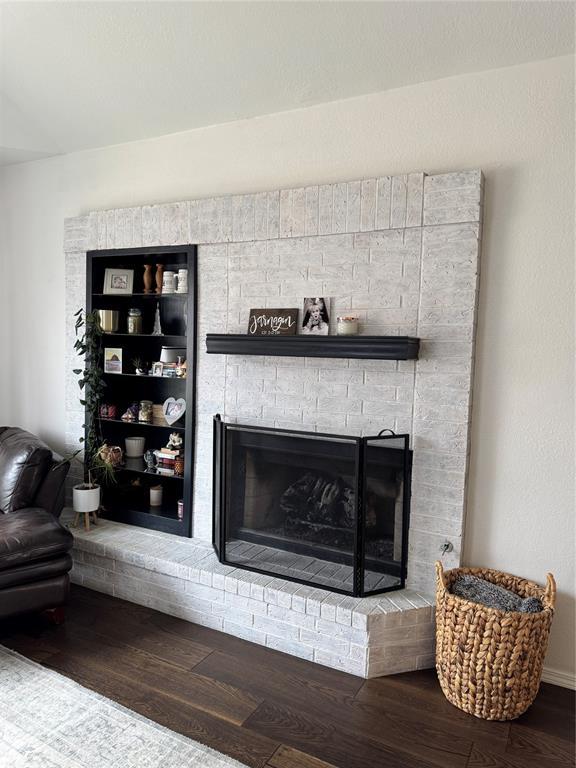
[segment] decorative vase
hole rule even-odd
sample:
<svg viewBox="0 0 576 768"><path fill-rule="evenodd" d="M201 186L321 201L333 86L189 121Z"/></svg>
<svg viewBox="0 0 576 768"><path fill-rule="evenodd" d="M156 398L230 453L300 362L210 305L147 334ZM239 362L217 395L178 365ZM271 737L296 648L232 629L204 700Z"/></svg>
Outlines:
<svg viewBox="0 0 576 768"><path fill-rule="evenodd" d="M138 458L144 456L145 439L144 437L136 436L134 437L129 437L125 438L126 456L132 458Z"/></svg>
<svg viewBox="0 0 576 768"><path fill-rule="evenodd" d="M163 279L164 265L160 264L156 264L156 270L155 277L156 285L155 292L160 295L162 292Z"/></svg>
<svg viewBox="0 0 576 768"><path fill-rule="evenodd" d="M104 333L115 333L118 331L119 321L119 310L101 309L97 310L99 318L99 322L101 329Z"/></svg>
<svg viewBox="0 0 576 768"><path fill-rule="evenodd" d="M145 264L144 267L143 283L144 289L144 293L147 294L152 293L153 277L152 270L154 265L150 264Z"/></svg>

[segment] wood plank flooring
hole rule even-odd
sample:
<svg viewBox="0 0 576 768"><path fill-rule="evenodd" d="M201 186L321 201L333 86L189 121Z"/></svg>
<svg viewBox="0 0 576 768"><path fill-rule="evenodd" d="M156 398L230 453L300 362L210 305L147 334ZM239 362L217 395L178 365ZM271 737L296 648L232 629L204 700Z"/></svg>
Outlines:
<svg viewBox="0 0 576 768"><path fill-rule="evenodd" d="M574 765L574 692L543 683L537 702L524 716L510 723L491 723L466 715L446 702L432 670L366 681L216 632L133 604L74 586L65 625L51 628L42 617L24 617L0 623L0 643L49 667L157 722L231 756L253 768L471 768L567 768Z"/></svg>

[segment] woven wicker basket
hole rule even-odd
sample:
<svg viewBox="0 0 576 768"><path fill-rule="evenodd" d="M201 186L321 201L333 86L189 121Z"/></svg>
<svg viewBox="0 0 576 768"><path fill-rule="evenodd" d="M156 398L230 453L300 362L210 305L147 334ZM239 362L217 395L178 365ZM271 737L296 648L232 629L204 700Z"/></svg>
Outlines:
<svg viewBox="0 0 576 768"><path fill-rule="evenodd" d="M533 702L538 692L554 609L556 588L553 576L548 573L546 589L524 579L495 570L479 568L457 568L444 572L441 562L436 562L436 667L441 687L447 699L458 708L477 717L489 720L509 720L520 716ZM542 601L543 610L538 613L505 612L472 602L452 594L449 590L455 579L464 574L471 574L506 588L524 597L537 597Z"/></svg>

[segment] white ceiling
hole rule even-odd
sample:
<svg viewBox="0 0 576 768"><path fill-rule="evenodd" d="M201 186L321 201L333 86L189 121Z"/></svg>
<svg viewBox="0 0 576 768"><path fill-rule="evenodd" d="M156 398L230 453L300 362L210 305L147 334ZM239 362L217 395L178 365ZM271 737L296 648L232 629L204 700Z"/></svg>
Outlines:
<svg viewBox="0 0 576 768"><path fill-rule="evenodd" d="M0 164L15 163L55 154L125 142L360 95L454 75L513 65L574 52L574 4L570 2L517 2L0 2Z"/></svg>

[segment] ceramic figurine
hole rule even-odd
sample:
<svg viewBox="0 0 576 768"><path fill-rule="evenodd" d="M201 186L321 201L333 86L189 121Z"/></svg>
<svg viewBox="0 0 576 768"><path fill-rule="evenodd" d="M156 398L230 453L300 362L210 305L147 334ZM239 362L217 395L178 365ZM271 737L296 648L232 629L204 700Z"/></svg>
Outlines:
<svg viewBox="0 0 576 768"><path fill-rule="evenodd" d="M161 325L160 314L159 303L157 303L155 314L153 332L152 330L152 335L159 336L163 335Z"/></svg>
<svg viewBox="0 0 576 768"><path fill-rule="evenodd" d="M183 444L183 440L181 434L174 432L170 434L168 443L166 448L170 450L181 450Z"/></svg>
<svg viewBox="0 0 576 768"><path fill-rule="evenodd" d="M133 422L138 420L139 404L137 403L132 403L121 417L122 421Z"/></svg>
<svg viewBox="0 0 576 768"><path fill-rule="evenodd" d="M151 471L155 469L156 465L154 452L150 449L145 452L144 457L148 471Z"/></svg>

